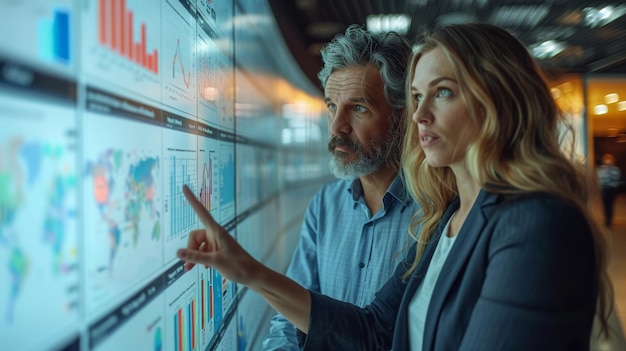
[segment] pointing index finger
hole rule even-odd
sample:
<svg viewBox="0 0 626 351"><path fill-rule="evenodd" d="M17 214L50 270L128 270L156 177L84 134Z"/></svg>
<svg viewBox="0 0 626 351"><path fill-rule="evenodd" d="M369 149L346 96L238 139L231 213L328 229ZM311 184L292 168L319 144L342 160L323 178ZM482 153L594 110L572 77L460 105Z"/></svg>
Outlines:
<svg viewBox="0 0 626 351"><path fill-rule="evenodd" d="M191 190L189 189L187 185L183 185L183 193L185 197L195 212L206 227L212 227L217 224L209 213L195 196Z"/></svg>

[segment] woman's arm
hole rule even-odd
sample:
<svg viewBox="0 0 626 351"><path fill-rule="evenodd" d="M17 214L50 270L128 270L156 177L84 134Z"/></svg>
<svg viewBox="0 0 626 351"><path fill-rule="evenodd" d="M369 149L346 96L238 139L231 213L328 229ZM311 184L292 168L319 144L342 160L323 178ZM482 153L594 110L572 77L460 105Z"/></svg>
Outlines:
<svg viewBox="0 0 626 351"><path fill-rule="evenodd" d="M227 279L244 285L260 294L273 308L292 322L297 328L306 333L308 332L311 309L311 297L307 290L289 278L270 269L256 260L243 249L229 233L216 222L187 186L183 186L183 193L206 228L192 231L189 236L188 247L177 251L178 257L186 262L185 267L189 271L196 263L214 267Z"/></svg>
<svg viewBox="0 0 626 351"><path fill-rule="evenodd" d="M311 293L291 279L268 268L249 255L212 217L185 185L183 193L205 226L204 230L195 230L190 233L188 247L178 251L178 257L186 261L185 268L190 270L196 263L214 267L227 279L244 285L260 294L274 309L285 317L307 336L305 342L306 349L317 350L341 350L350 349L367 350L390 349L396 316L406 285L401 278L406 270L406 261L399 264L394 275L376 295L375 301L366 308L362 308L318 294ZM414 247L409 250L408 260L414 259Z"/></svg>

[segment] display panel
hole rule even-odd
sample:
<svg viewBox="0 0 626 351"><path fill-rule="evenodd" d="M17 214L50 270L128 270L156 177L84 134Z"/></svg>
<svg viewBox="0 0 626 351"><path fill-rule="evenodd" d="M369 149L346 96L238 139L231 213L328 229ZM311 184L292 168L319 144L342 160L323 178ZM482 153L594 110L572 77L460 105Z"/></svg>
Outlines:
<svg viewBox="0 0 626 351"><path fill-rule="evenodd" d="M111 303L117 303L135 286L163 267L163 235L162 231L163 183L162 176L163 158L161 150L162 128L162 113L154 108L113 94L88 88L86 92L87 108L83 115L83 160L80 167L83 171L83 183L84 228L86 311L93 314ZM98 137L103 134L110 136L106 138ZM140 109L145 113L134 113ZM128 106L123 109L116 106ZM134 137L141 134L142 138Z"/></svg>
<svg viewBox="0 0 626 351"><path fill-rule="evenodd" d="M80 285L78 247L78 211L77 194L78 178L75 160L77 151L75 101L39 101L40 96L33 96L37 100L28 100L20 96L0 95L0 123L11 128L0 128L0 243L0 308L0 339L3 345L22 345L26 348L37 347L77 324L79 315ZM33 331L33 320L37 320L37 324L46 327L39 330L37 339L23 338Z"/></svg>
<svg viewBox="0 0 626 351"><path fill-rule="evenodd" d="M76 62L75 47L73 43L76 39L75 3L71 0L47 1L0 1L0 8L2 12L0 24L0 30L7 35L3 35L0 39L0 54L5 57L18 59L24 63L32 63L49 71L60 72L68 72L72 70Z"/></svg>
<svg viewBox="0 0 626 351"><path fill-rule="evenodd" d="M181 193L184 184L195 193L210 213L253 255L274 269L285 269L297 238L297 230L306 202L282 210L284 197L309 197L326 177L326 172L294 172L303 176L284 177L285 163L299 153L314 153L301 159L319 159L320 133L324 131L320 96L306 95L310 88L290 85L280 69L292 72L291 59L278 59L271 51L283 45L266 1L113 0L0 1L0 28L11 34L0 39L0 259L0 345L8 350L154 350L183 351L256 349L266 329L271 309L257 296L225 279L214 268L198 266L186 272L175 251L187 244L189 232L199 228L200 223ZM319 131L316 135L286 141L281 134L299 134L294 118ZM284 106L305 106L306 115L283 117ZM263 46L269 40L275 47Z"/></svg>

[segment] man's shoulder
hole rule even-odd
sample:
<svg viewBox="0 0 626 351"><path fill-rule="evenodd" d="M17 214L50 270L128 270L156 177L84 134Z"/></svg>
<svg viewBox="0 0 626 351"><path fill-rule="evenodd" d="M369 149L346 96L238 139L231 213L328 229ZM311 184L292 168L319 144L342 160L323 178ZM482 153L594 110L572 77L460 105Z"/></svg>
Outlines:
<svg viewBox="0 0 626 351"><path fill-rule="evenodd" d="M321 186L316 193L316 195L321 196L333 195L347 193L348 190L351 189L354 180L349 180L339 179L327 183Z"/></svg>
<svg viewBox="0 0 626 351"><path fill-rule="evenodd" d="M309 207L318 208L322 207L326 210L335 210L350 203L353 203L351 192L352 186L352 181L348 180L335 180L321 186L310 200Z"/></svg>

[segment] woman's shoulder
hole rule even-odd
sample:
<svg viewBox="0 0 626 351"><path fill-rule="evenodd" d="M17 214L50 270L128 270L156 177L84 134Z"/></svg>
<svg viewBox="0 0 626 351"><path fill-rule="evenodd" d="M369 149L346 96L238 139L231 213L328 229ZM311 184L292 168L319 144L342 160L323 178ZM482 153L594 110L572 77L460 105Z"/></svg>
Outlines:
<svg viewBox="0 0 626 351"><path fill-rule="evenodd" d="M553 212L548 209L559 210L567 210L580 211L576 205L569 200L551 193L539 191L535 192L528 192L513 194L508 194L500 195L500 200L497 207L501 210L516 210L533 209L548 210L548 212Z"/></svg>
<svg viewBox="0 0 626 351"><path fill-rule="evenodd" d="M573 232L587 233L591 230L587 219L581 207L570 201L556 195L544 192L530 192L528 193L502 196L502 198L493 214L492 219L498 228L503 228L509 232L521 231L530 236L541 235L547 232L553 232L559 237L558 233Z"/></svg>
<svg viewBox="0 0 626 351"><path fill-rule="evenodd" d="M560 197L545 193L529 193L523 195L507 197L498 207L489 220L489 224L484 228L481 234L482 241L493 259L496 255L542 269L552 267L557 263L566 266L580 265L593 267L595 254L595 248L593 230L588 218L580 207ZM536 272L532 274L550 274L546 271L542 273Z"/></svg>

